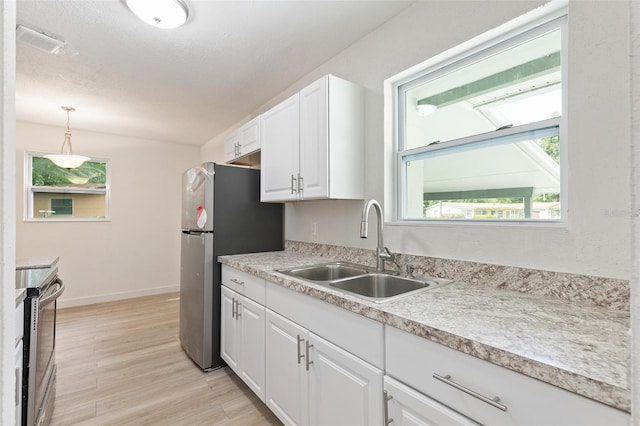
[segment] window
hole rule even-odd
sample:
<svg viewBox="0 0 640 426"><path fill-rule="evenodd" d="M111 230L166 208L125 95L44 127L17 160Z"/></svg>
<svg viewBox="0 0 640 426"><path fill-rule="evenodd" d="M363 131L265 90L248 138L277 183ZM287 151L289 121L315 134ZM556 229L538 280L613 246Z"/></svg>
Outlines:
<svg viewBox="0 0 640 426"><path fill-rule="evenodd" d="M62 215L69 216L73 216L73 198L69 198L65 198L57 199L51 198L50 202L51 215L62 216Z"/></svg>
<svg viewBox="0 0 640 426"><path fill-rule="evenodd" d="M498 42L486 43L441 63L431 63L430 67L396 84L399 209L403 220L558 221L562 219L563 179L561 172L562 132L566 83L563 67L567 60L563 42L566 16L525 29Z"/></svg>
<svg viewBox="0 0 640 426"><path fill-rule="evenodd" d="M100 159L93 159L74 169L65 169L57 166L41 154L33 153L27 153L25 172L26 197L25 220L57 221L84 220L109 220L109 165L108 160Z"/></svg>

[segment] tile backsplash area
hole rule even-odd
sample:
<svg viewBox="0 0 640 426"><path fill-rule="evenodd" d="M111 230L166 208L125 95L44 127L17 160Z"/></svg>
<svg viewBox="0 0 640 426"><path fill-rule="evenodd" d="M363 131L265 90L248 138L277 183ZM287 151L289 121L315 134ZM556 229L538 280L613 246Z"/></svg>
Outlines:
<svg viewBox="0 0 640 426"><path fill-rule="evenodd" d="M573 302L629 311L630 302L630 288L628 280L616 279L499 265L396 253L393 262L387 262L387 269L404 271L407 264L414 267L414 275L427 275L537 295L564 299ZM312 256L320 256L375 267L376 262L374 250L286 240L285 251Z"/></svg>

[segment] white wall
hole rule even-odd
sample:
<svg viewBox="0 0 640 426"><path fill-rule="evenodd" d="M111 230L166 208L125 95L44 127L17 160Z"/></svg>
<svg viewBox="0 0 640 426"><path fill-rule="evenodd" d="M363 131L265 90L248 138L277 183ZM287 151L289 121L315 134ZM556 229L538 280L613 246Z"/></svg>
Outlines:
<svg viewBox="0 0 640 426"><path fill-rule="evenodd" d="M15 218L14 194L15 188L15 170L14 161L15 142L15 38L16 10L15 2L4 2L0 2L0 49L2 53L0 60L1 75L0 84L0 226L0 382L0 425L10 425L14 423L15 405L15 351Z"/></svg>
<svg viewBox="0 0 640 426"><path fill-rule="evenodd" d="M630 277L629 201L630 86L629 79L629 6L628 2L588 1L571 1L569 8L569 130L569 202L568 227L558 227L437 224L410 226L388 223L385 229L385 243L391 251L625 279ZM406 69L533 9L544 2L464 1L434 1L417 3L298 82L257 111L262 112L324 74L331 73L363 85L366 89L366 153L366 197L385 201L384 187L393 188L384 176L383 81ZM369 248L375 247L375 237L365 240L359 239L359 221L363 202L347 201L317 201L288 204L286 210L286 239ZM311 222L318 222L318 236L313 238L310 234Z"/></svg>
<svg viewBox="0 0 640 426"><path fill-rule="evenodd" d="M632 118L631 183L632 202L631 206L632 212L632 245L631 308L631 319L630 358L631 372L629 383L632 383L631 408L633 414L631 425L640 426L640 409L640 387L636 385L640 382L640 2L631 2L631 37L632 43L631 47L632 93Z"/></svg>
<svg viewBox="0 0 640 426"><path fill-rule="evenodd" d="M17 257L60 256L59 272L66 285L66 290L60 300L60 306L69 306L178 290L179 282L181 179L181 172L199 161L200 147L189 146L72 129L75 153L110 159L111 172L111 220L107 222L81 222L49 223L24 221L24 192L23 183L25 151L49 152L58 150L65 129L18 121L16 131L17 203Z"/></svg>

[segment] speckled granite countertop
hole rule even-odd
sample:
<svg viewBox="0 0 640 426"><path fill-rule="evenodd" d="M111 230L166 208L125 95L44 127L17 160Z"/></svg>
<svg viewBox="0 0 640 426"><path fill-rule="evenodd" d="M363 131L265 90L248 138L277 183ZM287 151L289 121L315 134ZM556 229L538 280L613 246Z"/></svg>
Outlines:
<svg viewBox="0 0 640 426"><path fill-rule="evenodd" d="M630 412L630 392L627 377L629 312L606 308L582 305L562 300L461 282L453 282L442 287L382 304L378 304L319 285L279 273L274 270L331 261L328 257L307 256L285 252L272 252L218 257L222 263L324 301L482 359L625 411Z"/></svg>
<svg viewBox="0 0 640 426"><path fill-rule="evenodd" d="M25 288L15 289L16 299L15 298L16 307L18 307L26 298L26 290Z"/></svg>

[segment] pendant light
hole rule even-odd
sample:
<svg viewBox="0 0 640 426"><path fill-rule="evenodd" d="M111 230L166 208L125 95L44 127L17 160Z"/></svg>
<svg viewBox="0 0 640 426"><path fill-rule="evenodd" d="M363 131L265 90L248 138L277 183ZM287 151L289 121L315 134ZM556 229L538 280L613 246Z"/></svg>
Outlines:
<svg viewBox="0 0 640 426"><path fill-rule="evenodd" d="M126 4L135 15L143 21L157 28L169 29L173 29L182 25L186 22L188 15L188 9L186 4L181 0L126 0Z"/></svg>
<svg viewBox="0 0 640 426"><path fill-rule="evenodd" d="M84 162L91 159L88 157L72 154L71 135L69 124L69 113L76 110L75 108L67 106L60 107L67 112L67 125L63 144L61 150L61 154L53 154L43 156L50 160L59 167L69 169L80 167Z"/></svg>

